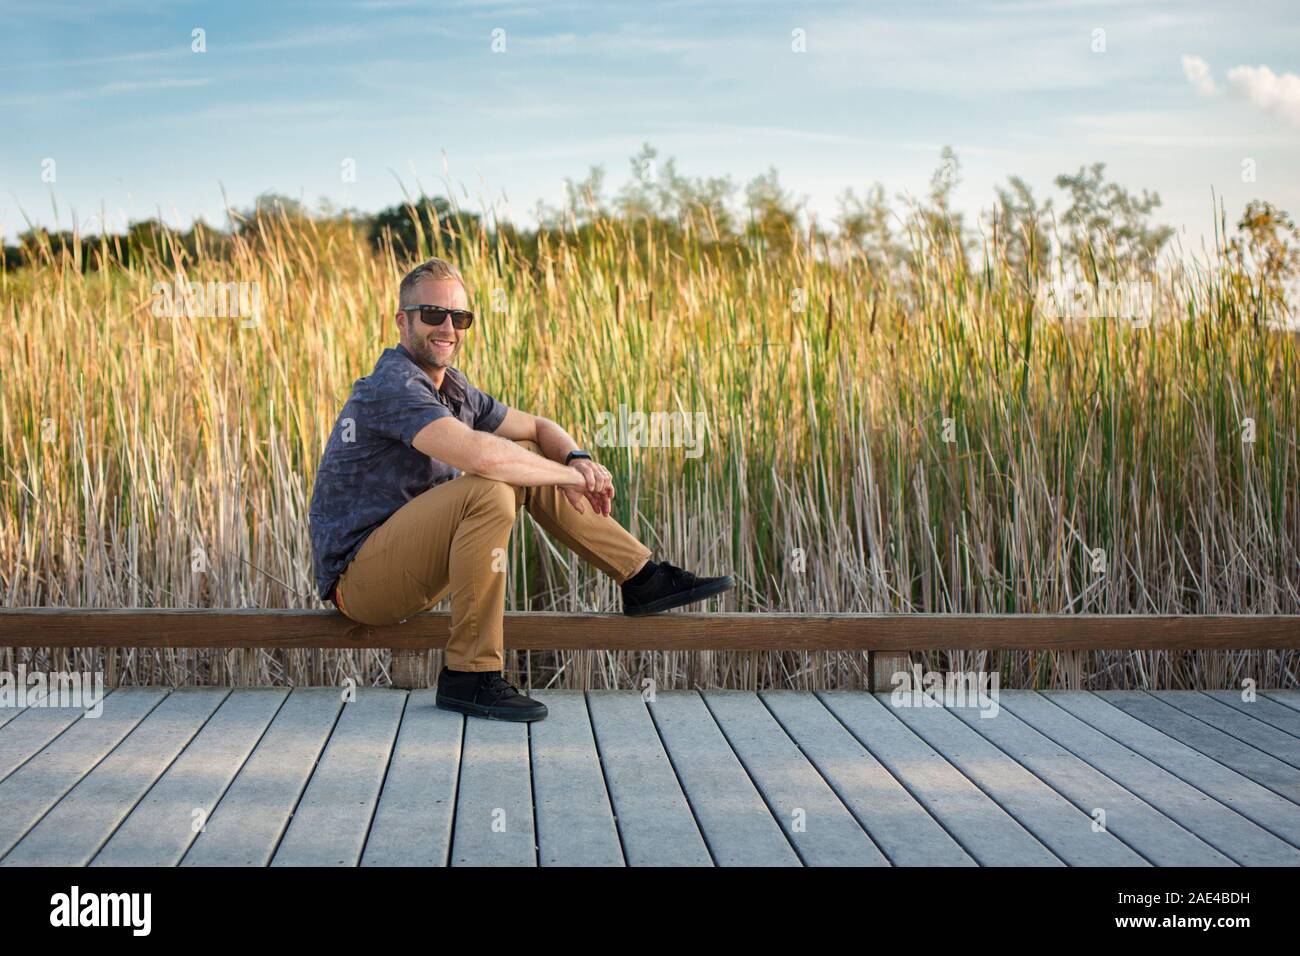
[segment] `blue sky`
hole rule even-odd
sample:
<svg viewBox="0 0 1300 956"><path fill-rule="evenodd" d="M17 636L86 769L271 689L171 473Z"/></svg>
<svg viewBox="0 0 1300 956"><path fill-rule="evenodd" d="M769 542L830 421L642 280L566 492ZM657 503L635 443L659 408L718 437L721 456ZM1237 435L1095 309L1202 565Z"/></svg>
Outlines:
<svg viewBox="0 0 1300 956"><path fill-rule="evenodd" d="M610 195L629 177L629 158L647 141L686 176L730 176L739 186L774 165L784 186L829 224L842 189L882 182L890 193L924 193L944 143L955 147L963 168L955 203L972 213L991 204L994 185L1017 173L1048 196L1054 175L1099 160L1126 187L1157 189L1165 203L1158 219L1180 228L1183 244L1195 249L1212 232L1211 189L1235 219L1249 198L1265 198L1300 216L1300 19L1293 4L1267 0L1196 2L1077 2L1073 0L883 3L635 3L289 2L199 4L43 1L0 5L0 229L11 243L26 222L65 226L105 214L111 229L160 212L169 222L224 221L225 196L238 209L265 190L372 211L400 200L402 187L442 193L450 181L461 204L531 224L536 201L562 202L564 178L583 179L591 165L604 166ZM203 29L207 52L192 52L193 30ZM1242 161L1254 160L1255 182L1242 182ZM355 182L344 182L343 161L355 161ZM493 52L494 30L504 31L505 51ZM803 31L805 52L792 50L795 30ZM53 159L54 183L41 180Z"/></svg>

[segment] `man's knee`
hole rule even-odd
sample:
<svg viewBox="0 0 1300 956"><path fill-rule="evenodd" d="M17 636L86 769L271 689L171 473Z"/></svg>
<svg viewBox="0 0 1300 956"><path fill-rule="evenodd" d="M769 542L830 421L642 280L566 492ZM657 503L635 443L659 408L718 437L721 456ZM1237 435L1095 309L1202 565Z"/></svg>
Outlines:
<svg viewBox="0 0 1300 956"><path fill-rule="evenodd" d="M518 489L508 483L475 475L466 475L457 480L466 481L470 486L470 492L473 498L492 510L513 516L520 505L520 495Z"/></svg>
<svg viewBox="0 0 1300 956"><path fill-rule="evenodd" d="M527 439L517 440L516 443L521 447L535 454L541 455L542 451L540 446L536 441Z"/></svg>

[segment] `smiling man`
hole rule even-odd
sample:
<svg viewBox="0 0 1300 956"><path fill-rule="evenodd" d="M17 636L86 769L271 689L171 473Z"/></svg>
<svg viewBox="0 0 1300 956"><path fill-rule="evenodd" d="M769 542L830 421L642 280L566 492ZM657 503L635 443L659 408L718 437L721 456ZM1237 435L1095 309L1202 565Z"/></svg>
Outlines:
<svg viewBox="0 0 1300 956"><path fill-rule="evenodd" d="M471 385L454 364L475 319L460 272L444 259L430 259L406 275L400 285L396 321L400 344L383 352L370 375L358 379L335 424L318 470L309 511L317 592L356 622L377 625L396 623L451 597L451 630L436 694L437 706L480 717L527 722L545 717L546 706L521 694L502 675L506 545L519 508L524 507L548 533L620 584L625 615L652 614L698 601L735 587L731 576L701 578L668 563L651 561L652 552L611 517L612 477L555 422L509 407Z"/></svg>

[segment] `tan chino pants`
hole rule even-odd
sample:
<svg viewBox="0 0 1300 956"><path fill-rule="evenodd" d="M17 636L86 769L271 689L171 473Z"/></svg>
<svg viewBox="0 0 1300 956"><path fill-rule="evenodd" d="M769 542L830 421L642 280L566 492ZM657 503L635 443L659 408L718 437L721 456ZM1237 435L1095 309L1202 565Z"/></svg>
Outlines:
<svg viewBox="0 0 1300 956"><path fill-rule="evenodd" d="M377 625L397 623L433 606L451 593L451 629L445 655L446 667L459 671L500 671L503 667L503 620L506 583L506 546L520 506L525 507L544 529L592 565L622 584L651 556L651 551L610 516L597 515L585 498L580 515L557 486L519 487L479 476L463 474L431 488L407 502L368 537L339 580L335 596L344 614L358 623ZM537 455L542 451L535 441L516 442Z"/></svg>

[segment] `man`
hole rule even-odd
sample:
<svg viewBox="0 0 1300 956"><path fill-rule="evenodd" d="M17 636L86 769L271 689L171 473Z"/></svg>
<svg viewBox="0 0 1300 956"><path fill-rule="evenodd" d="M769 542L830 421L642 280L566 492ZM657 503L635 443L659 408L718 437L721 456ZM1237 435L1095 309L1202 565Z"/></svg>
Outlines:
<svg viewBox="0 0 1300 956"><path fill-rule="evenodd" d="M620 584L624 614L645 615L699 601L735 587L731 576L701 578L665 562L652 562L652 552L611 518L612 477L555 422L507 406L473 386L454 365L474 318L460 271L443 259L431 259L411 271L401 282L396 320L400 344L383 352L370 375L358 379L335 424L318 470L309 511L317 592L359 624L395 624L451 596L451 629L436 695L437 706L475 716L516 721L540 720L548 710L503 679L504 553L519 507L525 507L545 530Z"/></svg>

